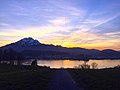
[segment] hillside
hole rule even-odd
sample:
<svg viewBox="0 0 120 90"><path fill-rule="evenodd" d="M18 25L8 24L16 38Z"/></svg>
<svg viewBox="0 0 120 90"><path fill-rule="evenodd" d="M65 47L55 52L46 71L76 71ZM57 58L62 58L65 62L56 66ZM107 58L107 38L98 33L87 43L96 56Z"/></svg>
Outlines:
<svg viewBox="0 0 120 90"><path fill-rule="evenodd" d="M23 54L25 57L30 58L45 59L85 59L83 60L92 59L120 59L120 52L118 51L113 50L109 49L103 50L102 51L94 49L77 48L68 48L60 46L56 46L49 44L51 45L41 43L37 40L34 39L30 37L28 38L24 38L14 43L9 44L2 47L0 48L4 50L11 49L12 49Z"/></svg>

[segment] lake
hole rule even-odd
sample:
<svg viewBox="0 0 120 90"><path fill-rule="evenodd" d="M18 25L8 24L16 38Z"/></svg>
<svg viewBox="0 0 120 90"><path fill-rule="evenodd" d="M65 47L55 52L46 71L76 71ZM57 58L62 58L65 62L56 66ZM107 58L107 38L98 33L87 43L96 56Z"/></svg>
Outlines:
<svg viewBox="0 0 120 90"><path fill-rule="evenodd" d="M50 66L52 68L62 68L60 67L65 68L74 68L74 67L84 63L84 61L69 60L68 60L38 60L37 62L39 66ZM90 65L92 65L90 64L94 62L98 64L98 68L100 69L101 68L106 68L113 67L119 65L120 65L120 60L90 60L86 63Z"/></svg>

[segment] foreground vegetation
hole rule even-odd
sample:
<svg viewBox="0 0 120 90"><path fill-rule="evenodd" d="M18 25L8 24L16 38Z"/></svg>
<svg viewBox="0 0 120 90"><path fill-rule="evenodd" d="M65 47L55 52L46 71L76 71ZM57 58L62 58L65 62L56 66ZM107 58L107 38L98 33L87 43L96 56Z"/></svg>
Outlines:
<svg viewBox="0 0 120 90"><path fill-rule="evenodd" d="M47 67L30 66L16 65L6 65L0 64L0 90L48 90L48 86L53 74L56 69L51 69ZM120 90L120 67L115 67L117 68L101 69L67 69L72 76L78 86L84 88L84 90Z"/></svg>
<svg viewBox="0 0 120 90"><path fill-rule="evenodd" d="M86 90L120 90L120 68L115 68L113 69L68 69L68 70L72 76L74 80L75 80L79 87L82 87Z"/></svg>
<svg viewBox="0 0 120 90"><path fill-rule="evenodd" d="M50 70L50 69L46 67L42 67L28 66L18 66L4 65L0 65L0 90L47 90L47 88L50 78L51 80L52 70Z"/></svg>

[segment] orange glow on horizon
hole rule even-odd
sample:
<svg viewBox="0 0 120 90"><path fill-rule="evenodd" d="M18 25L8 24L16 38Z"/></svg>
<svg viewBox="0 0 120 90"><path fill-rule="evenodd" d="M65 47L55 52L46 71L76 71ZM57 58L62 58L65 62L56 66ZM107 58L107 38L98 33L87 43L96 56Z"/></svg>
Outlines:
<svg viewBox="0 0 120 90"><path fill-rule="evenodd" d="M0 47L5 45L15 42L13 41L4 40L0 41Z"/></svg>

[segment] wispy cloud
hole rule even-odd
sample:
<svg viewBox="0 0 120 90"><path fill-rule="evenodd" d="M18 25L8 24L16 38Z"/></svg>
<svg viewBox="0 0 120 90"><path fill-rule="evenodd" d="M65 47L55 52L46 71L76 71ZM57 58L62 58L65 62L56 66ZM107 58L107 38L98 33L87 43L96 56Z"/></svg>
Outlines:
<svg viewBox="0 0 120 90"><path fill-rule="evenodd" d="M56 26L57 25L64 25L70 22L69 21L67 18L68 17L58 17L57 19L51 20L49 22L54 25Z"/></svg>
<svg viewBox="0 0 120 90"><path fill-rule="evenodd" d="M11 25L7 23L2 22L1 21L0 26L7 27L11 26Z"/></svg>
<svg viewBox="0 0 120 90"><path fill-rule="evenodd" d="M100 23L96 24L95 27L96 27L103 24L108 22L120 16L120 13L116 14L114 16L107 18L103 18Z"/></svg>
<svg viewBox="0 0 120 90"><path fill-rule="evenodd" d="M11 29L13 28L9 29L11 32L10 34L9 31L4 32L0 32L0 35L13 36L25 36L23 37L32 36L30 37L39 36L44 36L49 33L54 31L55 29L56 31L56 27L46 26L48 27L42 26L44 27L27 27L23 29L13 29L15 28Z"/></svg>

